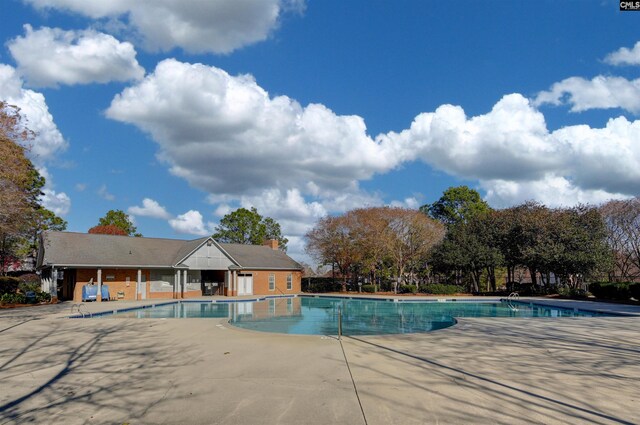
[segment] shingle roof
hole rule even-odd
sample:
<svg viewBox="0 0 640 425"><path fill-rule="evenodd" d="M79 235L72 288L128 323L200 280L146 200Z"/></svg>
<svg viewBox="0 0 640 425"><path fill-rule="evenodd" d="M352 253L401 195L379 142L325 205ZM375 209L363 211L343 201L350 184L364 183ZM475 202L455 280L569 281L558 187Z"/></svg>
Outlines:
<svg viewBox="0 0 640 425"><path fill-rule="evenodd" d="M237 244L223 243L218 244L243 268L268 269L302 269L301 265L296 262L290 257L280 250L274 250L266 246Z"/></svg>
<svg viewBox="0 0 640 425"><path fill-rule="evenodd" d="M56 265L75 266L104 266L173 267L206 241L208 237L191 240L185 240L137 237L50 231L43 234L44 257L38 266ZM242 268L295 269L301 268L299 264L282 252L271 249L265 246L260 246L233 244L219 244Z"/></svg>

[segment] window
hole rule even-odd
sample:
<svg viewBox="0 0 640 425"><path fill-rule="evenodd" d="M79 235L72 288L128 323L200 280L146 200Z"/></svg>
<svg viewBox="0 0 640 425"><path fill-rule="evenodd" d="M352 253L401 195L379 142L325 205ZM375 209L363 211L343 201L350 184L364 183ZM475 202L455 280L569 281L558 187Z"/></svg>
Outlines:
<svg viewBox="0 0 640 425"><path fill-rule="evenodd" d="M272 272L269 276L269 289L270 291L274 291L275 289L275 274L273 273Z"/></svg>
<svg viewBox="0 0 640 425"><path fill-rule="evenodd" d="M287 290L292 290L292 275L291 273L287 275Z"/></svg>

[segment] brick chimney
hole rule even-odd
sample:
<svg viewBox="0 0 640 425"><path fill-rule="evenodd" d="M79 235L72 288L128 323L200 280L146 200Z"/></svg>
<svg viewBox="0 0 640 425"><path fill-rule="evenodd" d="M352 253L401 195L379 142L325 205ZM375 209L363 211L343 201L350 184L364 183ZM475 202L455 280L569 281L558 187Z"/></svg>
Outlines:
<svg viewBox="0 0 640 425"><path fill-rule="evenodd" d="M267 246L274 250L278 250L279 245L278 240L274 239L268 239L270 240L266 240L263 244L265 246Z"/></svg>

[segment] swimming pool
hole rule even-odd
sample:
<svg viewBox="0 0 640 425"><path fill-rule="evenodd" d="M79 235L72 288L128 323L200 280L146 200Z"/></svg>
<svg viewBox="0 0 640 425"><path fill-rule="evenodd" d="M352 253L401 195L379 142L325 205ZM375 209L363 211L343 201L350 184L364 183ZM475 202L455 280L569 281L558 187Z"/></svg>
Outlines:
<svg viewBox="0 0 640 425"><path fill-rule="evenodd" d="M513 303L499 301L481 302L457 301L438 302L434 301L411 301L393 302L389 300L354 299L331 297L302 297L274 298L257 301L238 302L179 302L147 308L114 313L104 317L145 318L230 318L229 323L240 328L258 331L293 334L338 335L338 316L341 311L343 335L372 335L426 332L444 328L454 325L458 317L547 317L551 318L605 316L601 313L547 306L523 302Z"/></svg>

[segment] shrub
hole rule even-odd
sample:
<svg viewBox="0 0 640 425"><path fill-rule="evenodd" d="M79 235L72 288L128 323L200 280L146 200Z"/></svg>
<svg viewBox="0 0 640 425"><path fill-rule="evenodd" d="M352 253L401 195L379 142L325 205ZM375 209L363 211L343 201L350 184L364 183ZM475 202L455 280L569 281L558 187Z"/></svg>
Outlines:
<svg viewBox="0 0 640 425"><path fill-rule="evenodd" d="M46 302L50 302L51 300L51 295L47 293L43 292L36 292L36 297L35 301L39 303Z"/></svg>
<svg viewBox="0 0 640 425"><path fill-rule="evenodd" d="M14 294L18 288L20 283L19 279L12 277L6 277L2 276L4 277L0 277L0 294Z"/></svg>
<svg viewBox="0 0 640 425"><path fill-rule="evenodd" d="M36 292L36 293L41 291L41 285L38 283L28 282L21 282L18 287L23 293L30 292Z"/></svg>
<svg viewBox="0 0 640 425"><path fill-rule="evenodd" d="M522 283L513 281L506 284L507 292L511 293L512 292L517 292L521 295L527 296L529 295L533 295L537 292L535 286L531 283Z"/></svg>
<svg viewBox="0 0 640 425"><path fill-rule="evenodd" d="M4 304L25 304L27 301L26 296L23 294L11 293L5 293L0 296L0 301Z"/></svg>
<svg viewBox="0 0 640 425"><path fill-rule="evenodd" d="M430 294L445 295L451 295L462 292L461 288L457 285L439 284L430 284L421 287L421 292Z"/></svg>
<svg viewBox="0 0 640 425"><path fill-rule="evenodd" d="M560 295L570 297L583 297L587 296L587 292L584 289L580 288L575 288L563 285L557 287L557 293Z"/></svg>
<svg viewBox="0 0 640 425"><path fill-rule="evenodd" d="M589 285L589 291L597 298L617 300L628 300L631 296L630 286L634 285L630 282L594 282Z"/></svg>
<svg viewBox="0 0 640 425"><path fill-rule="evenodd" d="M341 282L330 277L313 277L309 278L303 278L303 288L304 292L320 293L329 292L338 292L342 290L342 284Z"/></svg>
<svg viewBox="0 0 640 425"><path fill-rule="evenodd" d="M640 283L633 283L629 285L630 294L632 297L638 301L640 301Z"/></svg>
<svg viewBox="0 0 640 425"><path fill-rule="evenodd" d="M361 290L362 288L362 292L371 293L375 293L375 285L368 284L366 285L362 285Z"/></svg>
<svg viewBox="0 0 640 425"><path fill-rule="evenodd" d="M417 293L417 286L415 285L410 284L406 284L404 285L400 285L398 288L398 293L404 294L405 293L409 293L413 294Z"/></svg>

